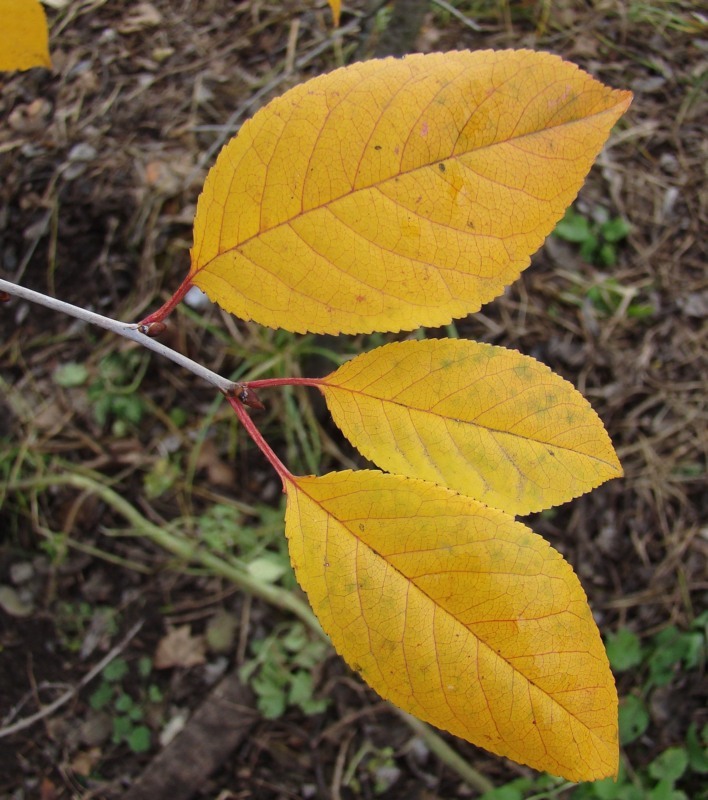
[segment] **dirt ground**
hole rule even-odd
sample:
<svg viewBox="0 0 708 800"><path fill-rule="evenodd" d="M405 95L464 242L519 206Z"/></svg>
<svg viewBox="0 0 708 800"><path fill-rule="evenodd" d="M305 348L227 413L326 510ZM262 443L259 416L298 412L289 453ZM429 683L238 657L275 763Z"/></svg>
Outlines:
<svg viewBox="0 0 708 800"><path fill-rule="evenodd" d="M558 52L613 87L632 89L635 99L581 191L577 209L589 219L601 206L632 225L613 266L590 265L573 245L552 237L514 287L478 314L456 323L459 335L516 348L547 363L585 393L609 429L626 476L528 523L566 556L581 577L602 632L630 629L646 641L670 624L684 630L707 607L708 275L706 268L706 22L691 2L456 2L466 22L435 3L410 2L402 23L387 24L392 4L345 0L340 30L334 30L324 0L156 0L134 3L105 0L55 0L47 3L54 69L0 76L0 276L125 321L136 321L167 298L186 274L196 198L217 151L255 110L287 88L339 65L385 52L525 47ZM0 310L0 733L36 713L36 723L0 740L0 798L25 798L399 798L428 800L479 796L447 756L435 755L427 742L298 625L291 613L236 589L228 578L140 533L149 525L192 547L277 565L284 556L278 480L212 389L163 360L138 354L131 344L14 299ZM332 351L346 354L374 344L374 338L293 337L240 322L214 308L180 307L165 341L224 375L324 374ZM359 463L306 391L273 393L257 423L294 471L322 472ZM634 770L685 738L689 724L707 724L705 676L700 669L676 675L652 701L648 731L625 750ZM314 682L302 701L266 719L238 673L265 638L286 661L298 652ZM496 787L532 772L450 737L442 739ZM618 680L621 697L640 690L641 675L627 673ZM111 653L126 667L107 678L99 665ZM272 642L273 633L301 637L298 646ZM113 489L110 497L91 489L100 483ZM684 786L689 797L699 797L696 783ZM121 514L120 499L136 512Z"/></svg>

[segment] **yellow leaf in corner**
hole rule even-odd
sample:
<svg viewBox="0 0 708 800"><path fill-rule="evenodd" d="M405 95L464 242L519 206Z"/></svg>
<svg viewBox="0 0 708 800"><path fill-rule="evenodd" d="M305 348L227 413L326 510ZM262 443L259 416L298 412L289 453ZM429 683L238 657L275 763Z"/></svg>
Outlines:
<svg viewBox="0 0 708 800"><path fill-rule="evenodd" d="M571 384L534 359L512 350L465 340L442 339L400 342L384 346L354 358L318 383L336 424L364 456L387 471L440 483L512 514L526 514L563 503L623 473L603 424L588 402Z"/></svg>
<svg viewBox="0 0 708 800"><path fill-rule="evenodd" d="M51 68L51 62L48 49L48 33L45 12L38 0L0 0L0 71L26 70L36 66Z"/></svg>
<svg viewBox="0 0 708 800"><path fill-rule="evenodd" d="M572 780L592 780L615 775L618 768L617 695L605 651L581 585L568 563L543 539L502 512L434 484L369 470L290 479L287 486L286 532L295 573L323 627L341 656L382 696L419 718L498 754Z"/></svg>
<svg viewBox="0 0 708 800"><path fill-rule="evenodd" d="M335 27L338 27L340 23L341 9L341 0L327 0L331 8Z"/></svg>
<svg viewBox="0 0 708 800"><path fill-rule="evenodd" d="M197 208L189 279L227 310L243 318L297 332L356 333L440 325L478 309L516 279L576 195L612 127L630 104L631 94L607 88L574 65L550 54L520 50L421 54L354 64L297 86L259 111L223 149L208 175Z"/></svg>

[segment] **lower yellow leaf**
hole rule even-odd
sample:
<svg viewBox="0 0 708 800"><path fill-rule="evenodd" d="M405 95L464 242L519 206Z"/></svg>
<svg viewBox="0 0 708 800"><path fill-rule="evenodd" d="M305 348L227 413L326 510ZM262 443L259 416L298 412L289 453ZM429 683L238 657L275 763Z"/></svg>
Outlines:
<svg viewBox="0 0 708 800"><path fill-rule="evenodd" d="M0 71L23 70L38 66L50 68L51 64L48 48L48 34L45 14L39 0L0 0Z"/></svg>
<svg viewBox="0 0 708 800"><path fill-rule="evenodd" d="M295 573L322 625L340 654L380 695L422 719L496 753L575 781L614 776L618 768L617 695L604 648L580 583L567 562L539 536L504 513L435 484L374 471L360 471L288 479L286 532Z"/></svg>

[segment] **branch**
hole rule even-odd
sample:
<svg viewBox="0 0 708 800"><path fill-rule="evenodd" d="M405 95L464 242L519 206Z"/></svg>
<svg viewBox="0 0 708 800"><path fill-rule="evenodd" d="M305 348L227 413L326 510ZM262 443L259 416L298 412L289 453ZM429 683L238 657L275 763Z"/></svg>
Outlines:
<svg viewBox="0 0 708 800"><path fill-rule="evenodd" d="M238 395L245 387L241 384L230 381L189 358L168 347L140 331L138 324L123 323L106 316L93 312L10 282L0 278L0 291L38 304L100 327L134 342L165 357L214 386L226 394Z"/></svg>
<svg viewBox="0 0 708 800"><path fill-rule="evenodd" d="M151 522L130 503L114 490L89 476L67 472L60 474L49 474L28 479L13 481L8 488L16 491L22 489L40 489L56 486L69 486L94 494L115 511L126 519L132 529L166 551L187 563L199 564L212 574L225 578L244 591L298 617L314 632L328 641L309 605L296 594L283 588L260 581L249 573L245 567L232 564L197 543L193 543L174 533L170 529Z"/></svg>
<svg viewBox="0 0 708 800"><path fill-rule="evenodd" d="M477 32L482 32L485 30L470 18L466 16L451 4L445 0L432 0L432 3L438 6L460 21L464 25Z"/></svg>
<svg viewBox="0 0 708 800"><path fill-rule="evenodd" d="M482 793L492 791L495 787L491 781L475 769L440 736L432 727L400 709L396 709L397 713L415 733L421 737L435 755L445 764L457 773L467 784Z"/></svg>

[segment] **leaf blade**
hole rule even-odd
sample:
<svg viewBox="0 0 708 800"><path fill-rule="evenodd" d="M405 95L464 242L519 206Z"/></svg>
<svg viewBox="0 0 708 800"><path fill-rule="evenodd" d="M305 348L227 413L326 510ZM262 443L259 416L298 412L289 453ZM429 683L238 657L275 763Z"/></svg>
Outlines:
<svg viewBox="0 0 708 800"><path fill-rule="evenodd" d="M502 513L433 484L375 472L360 471L294 479L287 489L286 533L296 574L323 626L341 655L379 694L417 716L496 753L573 780L590 780L617 773L617 697L607 658L581 586L568 564L540 537Z"/></svg>
<svg viewBox="0 0 708 800"><path fill-rule="evenodd" d="M430 340L392 343L355 357L318 383L336 424L355 447L368 459L384 470L439 483L511 514L525 514L562 503L622 474L621 467L600 419L589 404L571 384L534 359L509 349L463 340Z"/></svg>
<svg viewBox="0 0 708 800"><path fill-rule="evenodd" d="M477 309L517 277L572 200L614 123L630 102L630 93L614 92L557 57L528 51L487 52L419 55L354 64L296 87L258 112L224 148L208 176L197 209L190 279L216 302L244 319L299 332L364 332L443 324Z"/></svg>

